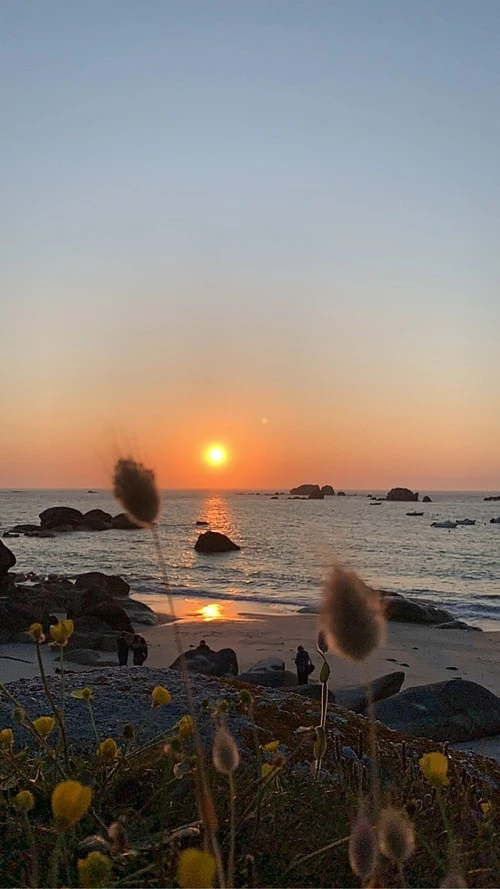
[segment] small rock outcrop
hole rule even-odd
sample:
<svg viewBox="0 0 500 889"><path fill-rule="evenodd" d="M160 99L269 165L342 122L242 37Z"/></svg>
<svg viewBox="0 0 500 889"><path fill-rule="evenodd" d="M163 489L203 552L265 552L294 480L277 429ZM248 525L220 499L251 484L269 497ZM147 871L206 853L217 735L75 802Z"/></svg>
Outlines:
<svg viewBox="0 0 500 889"><path fill-rule="evenodd" d="M303 484L291 489L290 492L291 495L308 497L312 494L320 492L320 487L316 484Z"/></svg>
<svg viewBox="0 0 500 889"><path fill-rule="evenodd" d="M386 500L391 501L396 501L413 502L418 501L419 497L418 493L414 493L409 489L402 487L397 487L390 490L386 496Z"/></svg>
<svg viewBox="0 0 500 889"><path fill-rule="evenodd" d="M425 495L422 499L422 502L427 503L431 503L432 501L432 500L429 495Z"/></svg>
<svg viewBox="0 0 500 889"><path fill-rule="evenodd" d="M394 730L437 741L462 742L500 733L500 698L487 689L476 683L460 679L455 679L443 682L411 688L375 705L376 718L385 726Z"/></svg>
<svg viewBox="0 0 500 889"><path fill-rule="evenodd" d="M405 680L405 673L402 671L396 671L377 678L371 684L371 690L374 702L386 699L398 694ZM368 701L367 690L365 685L354 686L346 687L336 692L336 703L340 706L357 713L364 713L368 706Z"/></svg>
<svg viewBox="0 0 500 889"><path fill-rule="evenodd" d="M183 656L189 671L214 676L237 676L239 668L236 653L232 648L225 648L215 652L206 644L201 643L197 648L186 651ZM182 669L180 656L170 665L169 669L180 671Z"/></svg>
<svg viewBox="0 0 500 889"><path fill-rule="evenodd" d="M195 544L194 549L198 552L206 554L223 553L233 551L239 551L241 548L222 533L213 531L207 531L199 536Z"/></svg>
<svg viewBox="0 0 500 889"><path fill-rule="evenodd" d="M8 590L13 584L8 574L11 568L15 567L16 561L16 557L8 547L0 541L0 594L2 594Z"/></svg>
<svg viewBox="0 0 500 889"><path fill-rule="evenodd" d="M135 523L124 513L121 513L116 516L112 518L111 528L115 530L138 530L140 526Z"/></svg>
<svg viewBox="0 0 500 889"><path fill-rule="evenodd" d="M289 689L297 685L297 677L296 673L286 670L265 670L260 672L256 671L250 671L242 673L238 675L238 681L263 687L278 688L285 688Z"/></svg>
<svg viewBox="0 0 500 889"><path fill-rule="evenodd" d="M74 590L83 591L94 588L100 589L105 594L115 598L124 598L129 596L130 586L121 576L107 575L102 572L96 571L94 572L87 572L76 576Z"/></svg>
<svg viewBox="0 0 500 889"><path fill-rule="evenodd" d="M346 496L345 492L341 490L337 492L337 496L345 497Z"/></svg>
<svg viewBox="0 0 500 889"><path fill-rule="evenodd" d="M393 621L408 622L424 624L442 624L454 620L453 615L445 609L442 609L417 599L409 599L396 594L386 593L382 593L382 600L387 620Z"/></svg>
<svg viewBox="0 0 500 889"><path fill-rule="evenodd" d="M315 490L308 495L307 499L318 500L323 500L325 496L323 492L320 490Z"/></svg>
<svg viewBox="0 0 500 889"><path fill-rule="evenodd" d="M324 496L334 496L335 494L334 488L330 485L323 485L321 488L321 492L322 492Z"/></svg>
<svg viewBox="0 0 500 889"><path fill-rule="evenodd" d="M285 663L280 657L271 656L260 660L250 667L247 672L252 673L273 672L285 670Z"/></svg>

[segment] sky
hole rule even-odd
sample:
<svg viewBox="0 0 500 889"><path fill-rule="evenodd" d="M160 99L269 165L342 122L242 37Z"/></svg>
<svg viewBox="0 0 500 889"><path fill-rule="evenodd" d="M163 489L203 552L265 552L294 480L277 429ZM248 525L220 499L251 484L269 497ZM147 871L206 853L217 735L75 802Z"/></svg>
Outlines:
<svg viewBox="0 0 500 889"><path fill-rule="evenodd" d="M116 456L132 454L154 468L162 487L283 488L309 481L348 489L387 488L492 490L500 488L500 164L500 4L495 0L436 2L405 0L134 0L86 0L85 4L51 0L4 0L0 5L0 195L0 290L1 296L0 487L106 487ZM226 447L228 461L214 468L204 458L207 446Z"/></svg>

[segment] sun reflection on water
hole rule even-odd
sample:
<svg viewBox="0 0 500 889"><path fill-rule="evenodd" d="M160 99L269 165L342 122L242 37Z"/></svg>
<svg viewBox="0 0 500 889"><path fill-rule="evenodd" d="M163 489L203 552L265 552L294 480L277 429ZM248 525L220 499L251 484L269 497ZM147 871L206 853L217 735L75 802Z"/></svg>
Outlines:
<svg viewBox="0 0 500 889"><path fill-rule="evenodd" d="M223 610L220 604L215 603L211 603L201 607L198 612L202 619L202 620L207 622L223 618Z"/></svg>

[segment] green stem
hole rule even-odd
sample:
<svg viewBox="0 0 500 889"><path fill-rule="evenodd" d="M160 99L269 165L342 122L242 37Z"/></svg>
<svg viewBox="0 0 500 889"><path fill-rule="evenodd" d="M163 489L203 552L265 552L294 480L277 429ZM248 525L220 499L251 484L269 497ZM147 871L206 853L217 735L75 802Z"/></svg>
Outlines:
<svg viewBox="0 0 500 889"><path fill-rule="evenodd" d="M229 773L230 814L230 845L227 869L227 886L231 889L234 885L234 869L235 847L235 837L236 833L235 826L235 789L233 772Z"/></svg>
<svg viewBox="0 0 500 889"><path fill-rule="evenodd" d="M56 705L54 699L50 690L41 655L40 644L38 640L36 640L36 647L38 664L41 677L45 692L59 727L63 744L64 759L66 767L69 767L69 762L67 738L65 728L64 721L59 710Z"/></svg>
<svg viewBox="0 0 500 889"><path fill-rule="evenodd" d="M61 717L64 721L65 692L65 683L64 660L64 648L65 647L61 646L60 651L60 661L61 693L61 708L60 706Z"/></svg>
<svg viewBox="0 0 500 889"><path fill-rule="evenodd" d="M28 840L30 856L29 885L35 889L40 885L39 876L39 864L38 860L37 847L34 836L32 826L27 813L23 813L23 821L26 829L26 833Z"/></svg>
<svg viewBox="0 0 500 889"><path fill-rule="evenodd" d="M89 715L94 734L96 742L98 748L100 741L94 717L92 705L90 699L85 699L88 707Z"/></svg>
<svg viewBox="0 0 500 889"><path fill-rule="evenodd" d="M57 835L55 848L50 857L48 877L48 885L51 887L57 887L58 883L60 860L63 843L62 833L58 832Z"/></svg>

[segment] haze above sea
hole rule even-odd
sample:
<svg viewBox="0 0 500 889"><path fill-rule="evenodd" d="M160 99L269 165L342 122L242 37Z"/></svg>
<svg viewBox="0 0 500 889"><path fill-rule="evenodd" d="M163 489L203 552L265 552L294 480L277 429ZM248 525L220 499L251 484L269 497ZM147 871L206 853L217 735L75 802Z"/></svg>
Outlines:
<svg viewBox="0 0 500 889"><path fill-rule="evenodd" d="M243 611L260 606L280 612L313 605L319 600L322 584L331 564L336 560L358 571L366 582L381 589L409 594L449 609L455 617L486 629L500 629L500 524L490 524L490 518L500 516L500 502L484 502L490 492L428 492L433 503L383 502L376 506L367 494L382 496L386 493L373 490L309 501L288 499L288 492L273 500L268 492L164 491L159 527L172 593L186 600L225 600ZM168 612L151 535L145 531L113 531L63 533L52 539L20 537L3 540L18 558L14 571L73 576L89 570L123 575L131 585L131 594L157 609L160 598ZM38 522L39 512L51 506L72 506L84 512L98 507L114 515L121 511L109 491L51 490L0 490L0 531L2 535L16 523ZM194 544L205 528L196 526L196 521L206 521L210 529L225 533L242 548L240 552L209 556L196 554ZM477 524L449 530L431 527L433 521L472 519ZM425 512L421 518L406 516L412 509Z"/></svg>

